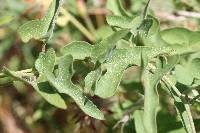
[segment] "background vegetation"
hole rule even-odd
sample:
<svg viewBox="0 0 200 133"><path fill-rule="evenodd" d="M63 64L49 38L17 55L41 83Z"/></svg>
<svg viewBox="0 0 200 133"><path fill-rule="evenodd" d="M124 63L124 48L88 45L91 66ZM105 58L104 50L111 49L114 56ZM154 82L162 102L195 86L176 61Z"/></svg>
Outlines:
<svg viewBox="0 0 200 133"><path fill-rule="evenodd" d="M131 133L135 132L134 119L135 115L135 110L142 108L143 104L143 91L138 72L141 69L138 67L131 67L125 71L118 91L112 98L103 99L96 96L90 98L98 107L104 113L106 120L102 121L92 118L83 113L70 97L66 97L67 109L64 110L56 108L45 101L31 86L18 81L11 83L4 79L0 79L0 132L11 133L73 133L102 133L106 132L111 133L119 133L117 132ZM36 40L32 40L27 43L22 42L17 29L23 24L29 20L38 19L43 17L52 0L0 0L0 18L7 17L4 21L0 21L0 71L5 66L12 70L17 71L33 67L34 63L42 49L43 42ZM106 0L65 0L63 7L57 21L53 36L46 46L47 48L52 47L55 49L57 54L60 54L59 49L65 45L73 41L86 41L92 43L98 42L112 34L114 30L106 23L106 16L111 14ZM150 13L160 20L161 29L165 29L171 27L184 27L193 31L200 30L200 0L152 0L150 7ZM185 133L180 120L177 116L173 103L173 99L161 89L159 89L160 99L159 109L157 118L158 130L159 133ZM122 0L123 5L128 12L132 14L141 14L146 4L147 0ZM73 83L83 85L82 80L85 74L89 70L84 62L76 61L74 67L80 72L72 77ZM180 91L185 94L199 95L199 86L197 86L191 91L194 87L188 87L190 80L186 78L177 82L181 89ZM200 132L200 105L198 99L191 106L191 110L197 132ZM8 24L2 24L9 20L11 20ZM182 71L182 73L190 73L190 71ZM182 76L189 76L187 75L179 75ZM195 58L197 55L193 55Z"/></svg>

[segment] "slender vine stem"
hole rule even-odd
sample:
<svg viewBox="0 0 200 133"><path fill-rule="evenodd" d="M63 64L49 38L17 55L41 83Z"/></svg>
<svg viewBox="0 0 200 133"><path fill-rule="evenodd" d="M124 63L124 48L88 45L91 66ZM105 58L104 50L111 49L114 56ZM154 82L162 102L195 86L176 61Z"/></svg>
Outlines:
<svg viewBox="0 0 200 133"><path fill-rule="evenodd" d="M92 42L96 41L95 40L95 38L92 34L92 33L89 32L79 21L66 10L62 8L61 9L61 13L69 18L69 21L79 30Z"/></svg>

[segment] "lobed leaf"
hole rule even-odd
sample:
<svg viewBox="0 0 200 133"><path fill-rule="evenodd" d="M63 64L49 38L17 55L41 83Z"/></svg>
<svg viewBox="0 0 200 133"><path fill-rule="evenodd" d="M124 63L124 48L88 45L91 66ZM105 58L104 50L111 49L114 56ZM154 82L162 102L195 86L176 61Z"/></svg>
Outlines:
<svg viewBox="0 0 200 133"><path fill-rule="evenodd" d="M177 44L166 46L156 46L146 47L146 46L130 48L131 49L118 49L112 50L112 52L109 57L109 58L105 64L106 69L106 73L97 81L95 90L95 94L99 96L104 98L112 96L115 92L119 84L124 70L130 65L140 65L141 58L140 57L142 51L149 59L150 59L155 57L159 55L168 55L170 56L180 54L186 54L192 52L198 51L200 48L200 44L199 46L197 42L191 46L186 48L184 46L184 48ZM104 59L102 60L105 61L105 58L109 51L108 49L111 49L115 44L118 40L126 35L128 31L124 30L121 30L109 37L105 40L94 46L91 57L94 60ZM155 23L155 30L151 29L149 33L153 35L154 30L155 31L160 32ZM67 48L69 46L66 46L66 50ZM92 85L89 82L90 86ZM156 38L155 41L156 43Z"/></svg>
<svg viewBox="0 0 200 133"><path fill-rule="evenodd" d="M46 73L46 76L48 80L58 91L60 93L66 94L73 98L73 99L77 104L83 111L84 112L90 116L95 118L98 119L103 120L104 118L104 116L98 108L85 96L84 95L80 88L72 83L71 81L72 75L72 69L73 57L70 55L66 55L59 60L58 69L58 75L56 78L53 73Z"/></svg>
<svg viewBox="0 0 200 133"><path fill-rule="evenodd" d="M19 28L19 34L22 40L22 41L27 42L31 39L43 39L51 36L54 25L55 25L55 20L59 12L59 7L61 6L62 0L53 0L46 14L42 19L38 20L32 20L27 22L21 26ZM47 33L50 32L52 32L51 33Z"/></svg>
<svg viewBox="0 0 200 133"><path fill-rule="evenodd" d="M121 80L123 72L129 65L136 65L140 66L141 62L141 53L145 54L149 59L153 59L152 58L162 54L167 53L171 51L171 48L169 47L159 47L161 48L153 47L133 47L135 48L125 49L118 49L114 50L111 58L105 64L106 69L106 73L100 78L98 82L95 90L95 94L103 98L109 97L115 94L117 88Z"/></svg>

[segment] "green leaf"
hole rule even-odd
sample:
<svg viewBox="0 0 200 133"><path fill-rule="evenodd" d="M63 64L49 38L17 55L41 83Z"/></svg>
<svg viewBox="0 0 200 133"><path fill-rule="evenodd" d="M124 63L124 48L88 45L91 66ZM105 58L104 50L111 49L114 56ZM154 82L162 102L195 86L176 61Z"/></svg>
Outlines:
<svg viewBox="0 0 200 133"><path fill-rule="evenodd" d="M107 16L106 19L107 23L111 26L118 28L127 29L129 29L133 35L136 35L138 31L138 30L141 25L143 21L140 16L132 17L134 18L128 18L123 16L109 15L111 16Z"/></svg>
<svg viewBox="0 0 200 133"><path fill-rule="evenodd" d="M105 39L98 43L94 46L89 44L89 43L81 41L76 41L66 45L61 51L62 54L65 55L72 55L73 57L73 59L77 59L82 60L86 58L87 57L91 57L94 63L95 62L98 60L101 60L101 62L105 61L107 56L106 56L115 46L117 42L118 41L127 35L129 31L127 30L121 30L114 33Z"/></svg>
<svg viewBox="0 0 200 133"><path fill-rule="evenodd" d="M10 15L4 15L6 16L1 16L0 19L0 26L7 24L12 21L14 17Z"/></svg>
<svg viewBox="0 0 200 133"><path fill-rule="evenodd" d="M112 11L114 15L122 16L127 17L131 16L125 11L125 10L122 5L121 0L108 0L106 6L108 9Z"/></svg>
<svg viewBox="0 0 200 133"><path fill-rule="evenodd" d="M86 42L80 41L76 41L72 42L68 44L63 48L61 49L61 53L64 55L72 55L73 59L78 59L82 60L86 58L87 57L91 57L93 48L93 47L95 47L90 44Z"/></svg>
<svg viewBox="0 0 200 133"><path fill-rule="evenodd" d="M103 26L99 27L96 31L96 36L97 40L101 40L106 38L114 33L114 32L110 26L108 25Z"/></svg>
<svg viewBox="0 0 200 133"><path fill-rule="evenodd" d="M198 79L200 79L200 71L199 73L200 67L200 59L198 58L193 59L192 61L182 64L176 66L175 69L175 75L178 82L183 84L186 85L192 85L193 82L195 78Z"/></svg>
<svg viewBox="0 0 200 133"><path fill-rule="evenodd" d="M35 67L39 73L39 77L41 80L42 76L44 78L46 72L53 72L54 68L56 55L54 50L53 49L49 49L46 53L42 52L40 53L39 57L36 61L35 63Z"/></svg>
<svg viewBox="0 0 200 133"><path fill-rule="evenodd" d="M94 89L95 94L103 98L105 98L111 96L115 93L117 88L119 84L124 70L130 65L140 65L141 60L140 56L142 51L149 59L151 59L159 55L168 55L170 56L180 54L186 54L192 52L199 51L200 47L197 43L191 47L184 48L177 44L172 45L166 44L168 43L161 44L163 41L159 34L159 22L155 19L151 17L150 17L153 21L153 23L149 30L148 35L143 37L143 41L145 41L146 39L145 45L148 45L148 39L151 45L149 46L136 47L128 49L114 49L115 46L118 41L122 38L127 35L128 31L129 30L122 30L118 31L112 35L93 46L92 46L88 44L88 47L89 48L82 48L87 46L84 46L84 43L73 43L65 47L66 51L64 50L63 55L70 54L76 59L84 59L87 55L87 57L91 56L93 62L100 61L101 63L105 63L106 70L105 74L100 77L95 86L95 91ZM81 48L86 49L87 53L81 51L85 51L83 50L79 50L79 44ZM93 85L95 81L93 80L89 85L90 87L87 87L90 89L92 83ZM146 30L145 26L140 30ZM81 58L79 54L83 56ZM110 84L110 81L112 81L112 84Z"/></svg>
<svg viewBox="0 0 200 133"><path fill-rule="evenodd" d="M97 119L103 120L104 118L104 116L98 108L85 96L84 95L82 91L79 87L75 85L71 82L72 74L72 69L73 57L70 55L66 55L59 60L58 71L58 75L56 78L53 73L46 73L46 76L49 82L57 89L59 93L63 93L69 95L86 114Z"/></svg>
<svg viewBox="0 0 200 133"><path fill-rule="evenodd" d="M46 14L43 18L39 20L35 20L29 21L21 26L20 25L19 32L20 36L22 40L22 41L27 42L31 39L33 38L36 39L44 39L50 37L51 37L55 23L55 20L59 12L59 7L61 6L62 0L53 0Z"/></svg>
<svg viewBox="0 0 200 133"><path fill-rule="evenodd" d="M172 45L178 44L178 45L186 47L188 46L197 45L200 43L200 37L199 39L200 33L200 32L194 32L184 28L170 28L172 29L163 30L161 33L162 38L168 43Z"/></svg>
<svg viewBox="0 0 200 133"><path fill-rule="evenodd" d="M186 85L191 85L193 81L193 77L194 78L192 74L189 72L192 70L188 69L188 64L187 67L180 65L176 65L175 70L175 76L178 82L183 84Z"/></svg>
<svg viewBox="0 0 200 133"><path fill-rule="evenodd" d="M199 46L197 42L193 45L188 47L183 47L179 45L161 46L153 46L149 47L145 46L138 46L133 48L127 49L117 49L113 50L112 55L109 59L105 65L106 69L106 73L102 76L98 82L95 90L95 94L103 98L109 97L113 95L115 93L118 86L121 80L122 75L124 70L130 65L140 65L141 63L141 52L150 59L151 59L159 55L166 55L171 56L175 55L191 53L192 52L199 51L200 49L200 44ZM101 51L106 51L106 48ZM94 52L97 53L99 52ZM101 52L104 53L106 52ZM111 83L112 80L112 85Z"/></svg>
<svg viewBox="0 0 200 133"><path fill-rule="evenodd" d="M200 79L200 58L195 58L197 59L193 59L190 64L191 71L193 76L198 79Z"/></svg>
<svg viewBox="0 0 200 133"><path fill-rule="evenodd" d="M41 82L38 80L37 80L35 76L27 76L26 73L18 73L5 68L4 71L4 73L10 77L15 78L13 79L19 80L26 83L31 85L45 100L51 104L59 108L66 109L66 105L64 100L63 99L48 83L43 81Z"/></svg>
<svg viewBox="0 0 200 133"><path fill-rule="evenodd" d="M93 49L92 54L92 60L96 62L98 59L100 62L104 62L105 61L107 56L105 55L110 53L109 52L115 47L115 46L118 41L127 35L129 31L127 30L120 30L116 32L110 36L103 40L99 43L97 43Z"/></svg>
<svg viewBox="0 0 200 133"><path fill-rule="evenodd" d="M198 52L199 50L200 44L199 46L200 40L199 35L200 37L200 32L195 32L182 28L172 28L170 29L169 29L161 31L161 35L162 39L168 43L168 46L173 47L174 50L173 51L180 54Z"/></svg>
<svg viewBox="0 0 200 133"><path fill-rule="evenodd" d="M106 69L106 73L100 78L95 89L95 94L103 98L106 98L111 96L115 94L117 87L118 87L122 77L122 75L125 69L130 65L136 65L140 66L141 62L141 58L140 56L142 52L143 52L145 56L146 56L150 59L157 56L161 54L167 53L171 51L171 48L169 47L158 47L160 48L154 47L133 47L135 48L125 49L115 49L112 54L111 58L105 64Z"/></svg>
<svg viewBox="0 0 200 133"><path fill-rule="evenodd" d="M100 68L99 68L95 70L90 72L87 76L86 75L84 82L85 80L85 85L84 90L85 88L85 93L90 93L92 96L94 93L94 91L96 87L97 82L101 76L102 72Z"/></svg>
<svg viewBox="0 0 200 133"><path fill-rule="evenodd" d="M54 88L52 88L48 82L44 82L43 80L43 82L37 81L37 83L34 82L32 83L31 84L38 93L48 102L56 107L63 109L66 109L67 107L65 101L61 96L60 94L56 92Z"/></svg>
<svg viewBox="0 0 200 133"><path fill-rule="evenodd" d="M147 133L145 131L143 117L144 111L140 110L136 110L133 115L134 117L135 124L135 128L137 133Z"/></svg>
<svg viewBox="0 0 200 133"><path fill-rule="evenodd" d="M156 133L157 131L157 127L156 118L157 110L159 103L159 98L157 90L157 86L159 82L165 74L171 70L177 63L178 59L178 57L171 57L170 59L169 57L167 64L163 64L161 61L155 70L154 70L153 74L146 69L147 68L142 68L144 69L142 75L142 81L144 88L145 92L144 99L144 115L143 119L144 123L145 131L149 133Z"/></svg>
<svg viewBox="0 0 200 133"><path fill-rule="evenodd" d="M136 44L142 46L140 45L145 46L156 46L158 47L163 46L167 46L168 44L161 38L160 31L160 25L159 21L155 18L151 16L148 16L146 19L142 20L141 19L140 27L139 25L138 29L134 29L134 27L131 31L132 33L136 33L138 30L138 33L136 37L135 38L135 42Z"/></svg>
<svg viewBox="0 0 200 133"><path fill-rule="evenodd" d="M131 25L131 19L123 16L119 16L112 15L108 16L106 18L107 23L111 26L119 27L122 28L127 29L132 27L134 25Z"/></svg>
<svg viewBox="0 0 200 133"><path fill-rule="evenodd" d="M54 105L62 108L66 108L66 106L65 102L61 96L56 92L54 88L51 87L47 81L46 76L45 78L46 73L50 73L53 72L55 63L55 56L56 58L55 51L53 49L49 49L46 53L41 52L38 59L37 59L35 63L35 67L39 73L39 76L36 82L31 83L34 88L49 102Z"/></svg>

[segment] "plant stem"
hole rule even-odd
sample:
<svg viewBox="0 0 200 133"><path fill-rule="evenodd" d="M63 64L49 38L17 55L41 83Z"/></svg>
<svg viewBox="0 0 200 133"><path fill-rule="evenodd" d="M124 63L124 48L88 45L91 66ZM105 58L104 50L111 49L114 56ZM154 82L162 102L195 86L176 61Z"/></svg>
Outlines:
<svg viewBox="0 0 200 133"><path fill-rule="evenodd" d="M175 93L177 94L177 96L181 98L182 96L182 98L186 98L186 95L181 93L180 92L177 88L170 80L167 76L164 76L162 80L164 80L162 81L170 85ZM194 103L195 101L200 102L200 100L197 99L200 98L200 95L199 95L195 97L187 96L190 100L191 99L189 103Z"/></svg>
<svg viewBox="0 0 200 133"><path fill-rule="evenodd" d="M28 73L32 72L32 69L23 69L25 70L16 71L16 73ZM0 78L4 78L8 76L7 75L3 73L0 73Z"/></svg>
<svg viewBox="0 0 200 133"><path fill-rule="evenodd" d="M32 72L32 70L30 67L30 69L26 69L18 71L15 72L18 72L28 73Z"/></svg>
<svg viewBox="0 0 200 133"><path fill-rule="evenodd" d="M186 111L189 121L190 125L192 129L192 133L196 133L195 125L194 124L191 112L190 107L190 105L189 104L185 104Z"/></svg>
<svg viewBox="0 0 200 133"><path fill-rule="evenodd" d="M187 112L187 115L189 122L192 132L192 133L196 133L196 132L193 120L191 112L189 103L187 102L188 103L184 103L186 114ZM182 95L176 86L172 83L168 77L164 76L163 79L163 81L171 86L173 90L177 95L179 97L180 97L181 100L184 95Z"/></svg>
<svg viewBox="0 0 200 133"><path fill-rule="evenodd" d="M183 96L180 92L176 87L170 80L167 76L164 76L163 79L163 81L170 85L174 91L176 93L178 97L182 97Z"/></svg>
<svg viewBox="0 0 200 133"><path fill-rule="evenodd" d="M95 29L89 16L88 15L84 15L83 18L88 28L91 32L93 34L95 34Z"/></svg>
<svg viewBox="0 0 200 133"><path fill-rule="evenodd" d="M79 21L66 10L62 8L61 11L63 14L64 15L68 17L70 22L78 29L92 42L96 41L95 40L95 37L82 25Z"/></svg>
<svg viewBox="0 0 200 133"><path fill-rule="evenodd" d="M200 95L197 95L197 96L193 98L190 102L192 104L200 98Z"/></svg>

